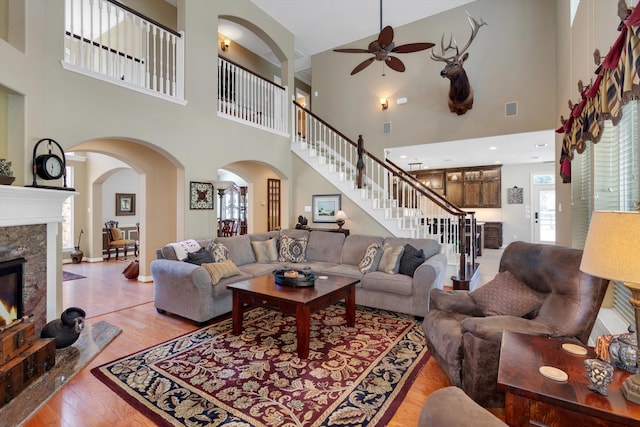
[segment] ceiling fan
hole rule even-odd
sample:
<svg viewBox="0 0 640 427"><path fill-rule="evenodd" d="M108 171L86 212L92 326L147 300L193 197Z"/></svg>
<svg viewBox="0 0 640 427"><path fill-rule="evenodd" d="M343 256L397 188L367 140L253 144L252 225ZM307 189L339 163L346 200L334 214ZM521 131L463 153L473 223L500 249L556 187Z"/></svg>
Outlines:
<svg viewBox="0 0 640 427"><path fill-rule="evenodd" d="M394 29L390 26L382 27L382 0L380 0L380 26L381 30L377 39L371 42L367 49L346 48L344 49L334 49L335 52L350 53L369 53L374 55L360 63L351 71L351 76L361 71L371 64L374 60L381 61L392 69L399 72L404 72L406 68L403 62L395 56L391 56L392 53L410 53L428 49L433 47L435 43L412 43L396 46L393 41L394 35ZM383 76L385 75L383 70Z"/></svg>

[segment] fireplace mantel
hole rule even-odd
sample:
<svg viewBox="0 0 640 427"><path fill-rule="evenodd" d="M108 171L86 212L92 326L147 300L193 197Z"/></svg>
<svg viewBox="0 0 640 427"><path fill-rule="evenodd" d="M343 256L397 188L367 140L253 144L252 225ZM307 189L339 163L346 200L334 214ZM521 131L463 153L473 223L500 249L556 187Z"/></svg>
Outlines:
<svg viewBox="0 0 640 427"><path fill-rule="evenodd" d="M75 191L54 190L39 188L4 185L0 185L0 227L20 225L45 224L62 221L62 204L68 197L78 195Z"/></svg>
<svg viewBox="0 0 640 427"><path fill-rule="evenodd" d="M58 235L59 223L63 221L62 206L67 197L78 196L78 192L73 191L46 189L41 188L0 185L0 228L5 227L46 224L47 233L46 242L46 265L47 269L46 280L46 315L47 321L57 318L62 309L62 287L61 283L62 251L58 244Z"/></svg>

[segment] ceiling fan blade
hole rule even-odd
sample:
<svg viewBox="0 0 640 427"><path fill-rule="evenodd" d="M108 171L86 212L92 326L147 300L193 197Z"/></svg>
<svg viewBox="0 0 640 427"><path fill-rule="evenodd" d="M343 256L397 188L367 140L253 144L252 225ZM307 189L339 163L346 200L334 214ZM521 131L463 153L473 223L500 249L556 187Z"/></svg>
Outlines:
<svg viewBox="0 0 640 427"><path fill-rule="evenodd" d="M399 72L403 72L405 71L405 67L403 63L400 59L397 58L392 56L388 56L385 62L389 67L390 68L394 70Z"/></svg>
<svg viewBox="0 0 640 427"><path fill-rule="evenodd" d="M372 63L375 59L375 57L372 57L364 61L355 67L351 73L351 75L353 75L361 71Z"/></svg>
<svg viewBox="0 0 640 427"><path fill-rule="evenodd" d="M368 53L370 52L366 49L348 48L344 48L346 49L334 49L335 52L350 53Z"/></svg>
<svg viewBox="0 0 640 427"><path fill-rule="evenodd" d="M404 44L396 47L390 52L399 53L410 53L425 50L433 47L435 43L410 43L408 44Z"/></svg>
<svg viewBox="0 0 640 427"><path fill-rule="evenodd" d="M393 41L394 33L393 28L390 26L385 26L381 31L377 40L377 41L381 48L385 49L390 46Z"/></svg>

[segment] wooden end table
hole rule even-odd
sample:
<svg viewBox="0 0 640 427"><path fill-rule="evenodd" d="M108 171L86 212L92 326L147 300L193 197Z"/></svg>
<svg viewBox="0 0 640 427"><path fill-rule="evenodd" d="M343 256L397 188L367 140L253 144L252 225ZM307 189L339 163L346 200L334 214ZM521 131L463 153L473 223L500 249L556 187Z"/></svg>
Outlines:
<svg viewBox="0 0 640 427"><path fill-rule="evenodd" d="M346 322L349 327L355 326L355 286L360 280L342 276L328 275L326 279L315 278L315 287L289 287L275 284L273 275L269 274L226 286L233 292L232 315L233 333L237 335L241 334L245 306L257 306L279 311L283 313L296 316L297 340L297 350L299 358L306 359L309 353L310 331L310 315L344 298L346 307Z"/></svg>
<svg viewBox="0 0 640 427"><path fill-rule="evenodd" d="M603 396L588 389L589 381L586 376L583 360L596 357L594 350L589 346L587 356L574 355L562 349L563 341L559 340L504 331L503 335L498 374L498 387L505 391L505 409L506 423L512 426L612 426L640 426L640 406L626 400L622 394L622 383L631 374L620 369L615 369L612 383L608 388L608 396ZM539 366L552 366L562 370L568 374L568 381L559 382L545 378L539 372Z"/></svg>

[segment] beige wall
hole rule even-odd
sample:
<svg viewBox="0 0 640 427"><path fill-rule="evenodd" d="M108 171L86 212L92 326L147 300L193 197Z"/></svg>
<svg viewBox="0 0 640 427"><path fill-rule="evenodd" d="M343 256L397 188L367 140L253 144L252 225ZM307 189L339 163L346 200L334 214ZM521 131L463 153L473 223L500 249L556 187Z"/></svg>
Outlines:
<svg viewBox="0 0 640 427"><path fill-rule="evenodd" d="M489 25L481 27L470 49L465 68L475 93L474 108L461 117L451 113L447 105L449 82L438 75L445 64L430 59L428 51L398 55L408 68L402 74L386 68L386 77L381 75L382 65L377 61L353 77L349 73L365 57L358 55L326 51L312 57L313 91L319 94L313 98L313 111L355 141L358 134L363 134L366 149L381 158L384 148L524 132L555 128L558 118L554 106L556 84L555 47L556 39L555 0L518 1L500 0L479 0L459 8L397 28L394 39L397 44L432 41L438 45L442 34L452 34L462 48L471 32L465 11L477 18L481 18ZM505 117L505 102L518 102L518 117ZM382 96L391 100L389 109L382 112L378 101ZM353 43L347 47L365 47L376 35ZM392 134L383 134L384 122L392 122ZM395 105L398 97L408 97L408 104Z"/></svg>

